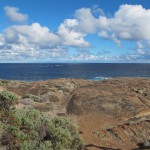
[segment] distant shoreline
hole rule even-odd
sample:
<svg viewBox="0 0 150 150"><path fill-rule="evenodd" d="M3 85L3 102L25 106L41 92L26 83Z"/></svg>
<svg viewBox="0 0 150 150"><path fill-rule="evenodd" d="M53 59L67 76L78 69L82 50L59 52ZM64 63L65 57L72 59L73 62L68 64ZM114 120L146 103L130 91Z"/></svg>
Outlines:
<svg viewBox="0 0 150 150"><path fill-rule="evenodd" d="M112 78L106 78L99 80L95 80L91 79L93 80L89 79L77 78L56 78L44 80L31 81L17 80L2 79L0 79L0 82L4 82L2 81L7 82L19 82L26 83L30 83L34 82L34 83L38 82L42 82L53 81L66 80L66 81L69 80L74 80L89 81L99 81L112 80L116 79L120 80L121 78L121 80L128 79L136 79L134 80L139 79L150 79L150 77L114 77Z"/></svg>
<svg viewBox="0 0 150 150"><path fill-rule="evenodd" d="M83 79L92 80L100 80L117 77L150 77L150 64L146 64L142 63L141 64L135 63L137 64L121 63L19 63L13 63L15 64L10 63L8 64L0 64L0 79L14 80L27 81L32 82L30 81L50 80L48 79L71 78Z"/></svg>

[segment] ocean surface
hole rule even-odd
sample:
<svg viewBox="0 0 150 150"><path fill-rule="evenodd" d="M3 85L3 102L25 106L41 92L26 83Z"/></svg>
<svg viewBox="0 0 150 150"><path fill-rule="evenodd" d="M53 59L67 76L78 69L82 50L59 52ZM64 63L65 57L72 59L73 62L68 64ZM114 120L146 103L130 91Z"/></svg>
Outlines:
<svg viewBox="0 0 150 150"><path fill-rule="evenodd" d="M31 81L35 81L51 79L60 78L79 78L93 80L101 80L114 77L150 77L150 64L132 64L124 63L126 64L116 63L66 63L48 63L40 64L36 63L28 64L24 64L20 63L22 64L0 64L0 79L14 80Z"/></svg>

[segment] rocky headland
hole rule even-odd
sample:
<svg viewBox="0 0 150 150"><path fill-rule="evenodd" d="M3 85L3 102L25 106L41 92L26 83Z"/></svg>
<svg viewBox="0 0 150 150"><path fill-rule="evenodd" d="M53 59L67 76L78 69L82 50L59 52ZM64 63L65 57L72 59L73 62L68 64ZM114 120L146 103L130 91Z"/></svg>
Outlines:
<svg viewBox="0 0 150 150"><path fill-rule="evenodd" d="M19 102L16 106L16 108L30 109L34 108L48 114L49 117L60 116L64 116L69 118L78 125L79 132L83 138L87 149L91 150L104 149L121 149L125 150L136 149L150 149L150 78L114 78L106 80L98 81L94 81L78 79L57 79L45 81L31 82L9 81L4 80L0 80L0 91L7 91L15 93L19 96Z"/></svg>

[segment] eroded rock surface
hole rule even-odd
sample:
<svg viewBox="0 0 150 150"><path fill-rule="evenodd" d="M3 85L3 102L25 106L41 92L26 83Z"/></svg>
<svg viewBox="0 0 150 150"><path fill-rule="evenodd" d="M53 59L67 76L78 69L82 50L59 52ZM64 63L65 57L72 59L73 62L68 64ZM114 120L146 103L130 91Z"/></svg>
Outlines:
<svg viewBox="0 0 150 150"><path fill-rule="evenodd" d="M39 110L43 112L47 112L49 116L53 116L57 115L66 116L72 118L78 125L86 144L90 145L88 149L100 149L103 147L107 148L122 149L134 149L138 148L138 143L148 144L150 140L150 78L116 78L100 81L91 81L79 79L62 79L43 81L29 83L25 82L13 81L7 81L1 82L0 86L0 90L7 90L15 93L20 96L20 102L18 105L19 109L24 107L27 109L34 108Z"/></svg>

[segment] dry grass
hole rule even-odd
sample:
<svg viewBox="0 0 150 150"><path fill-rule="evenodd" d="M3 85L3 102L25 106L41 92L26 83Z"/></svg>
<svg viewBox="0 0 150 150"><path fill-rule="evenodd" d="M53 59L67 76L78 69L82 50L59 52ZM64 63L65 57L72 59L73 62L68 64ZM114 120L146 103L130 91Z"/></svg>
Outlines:
<svg viewBox="0 0 150 150"><path fill-rule="evenodd" d="M41 103L35 102L33 105L34 108L40 111L45 112L52 111L53 110L53 106L52 103L47 102L45 103Z"/></svg>

